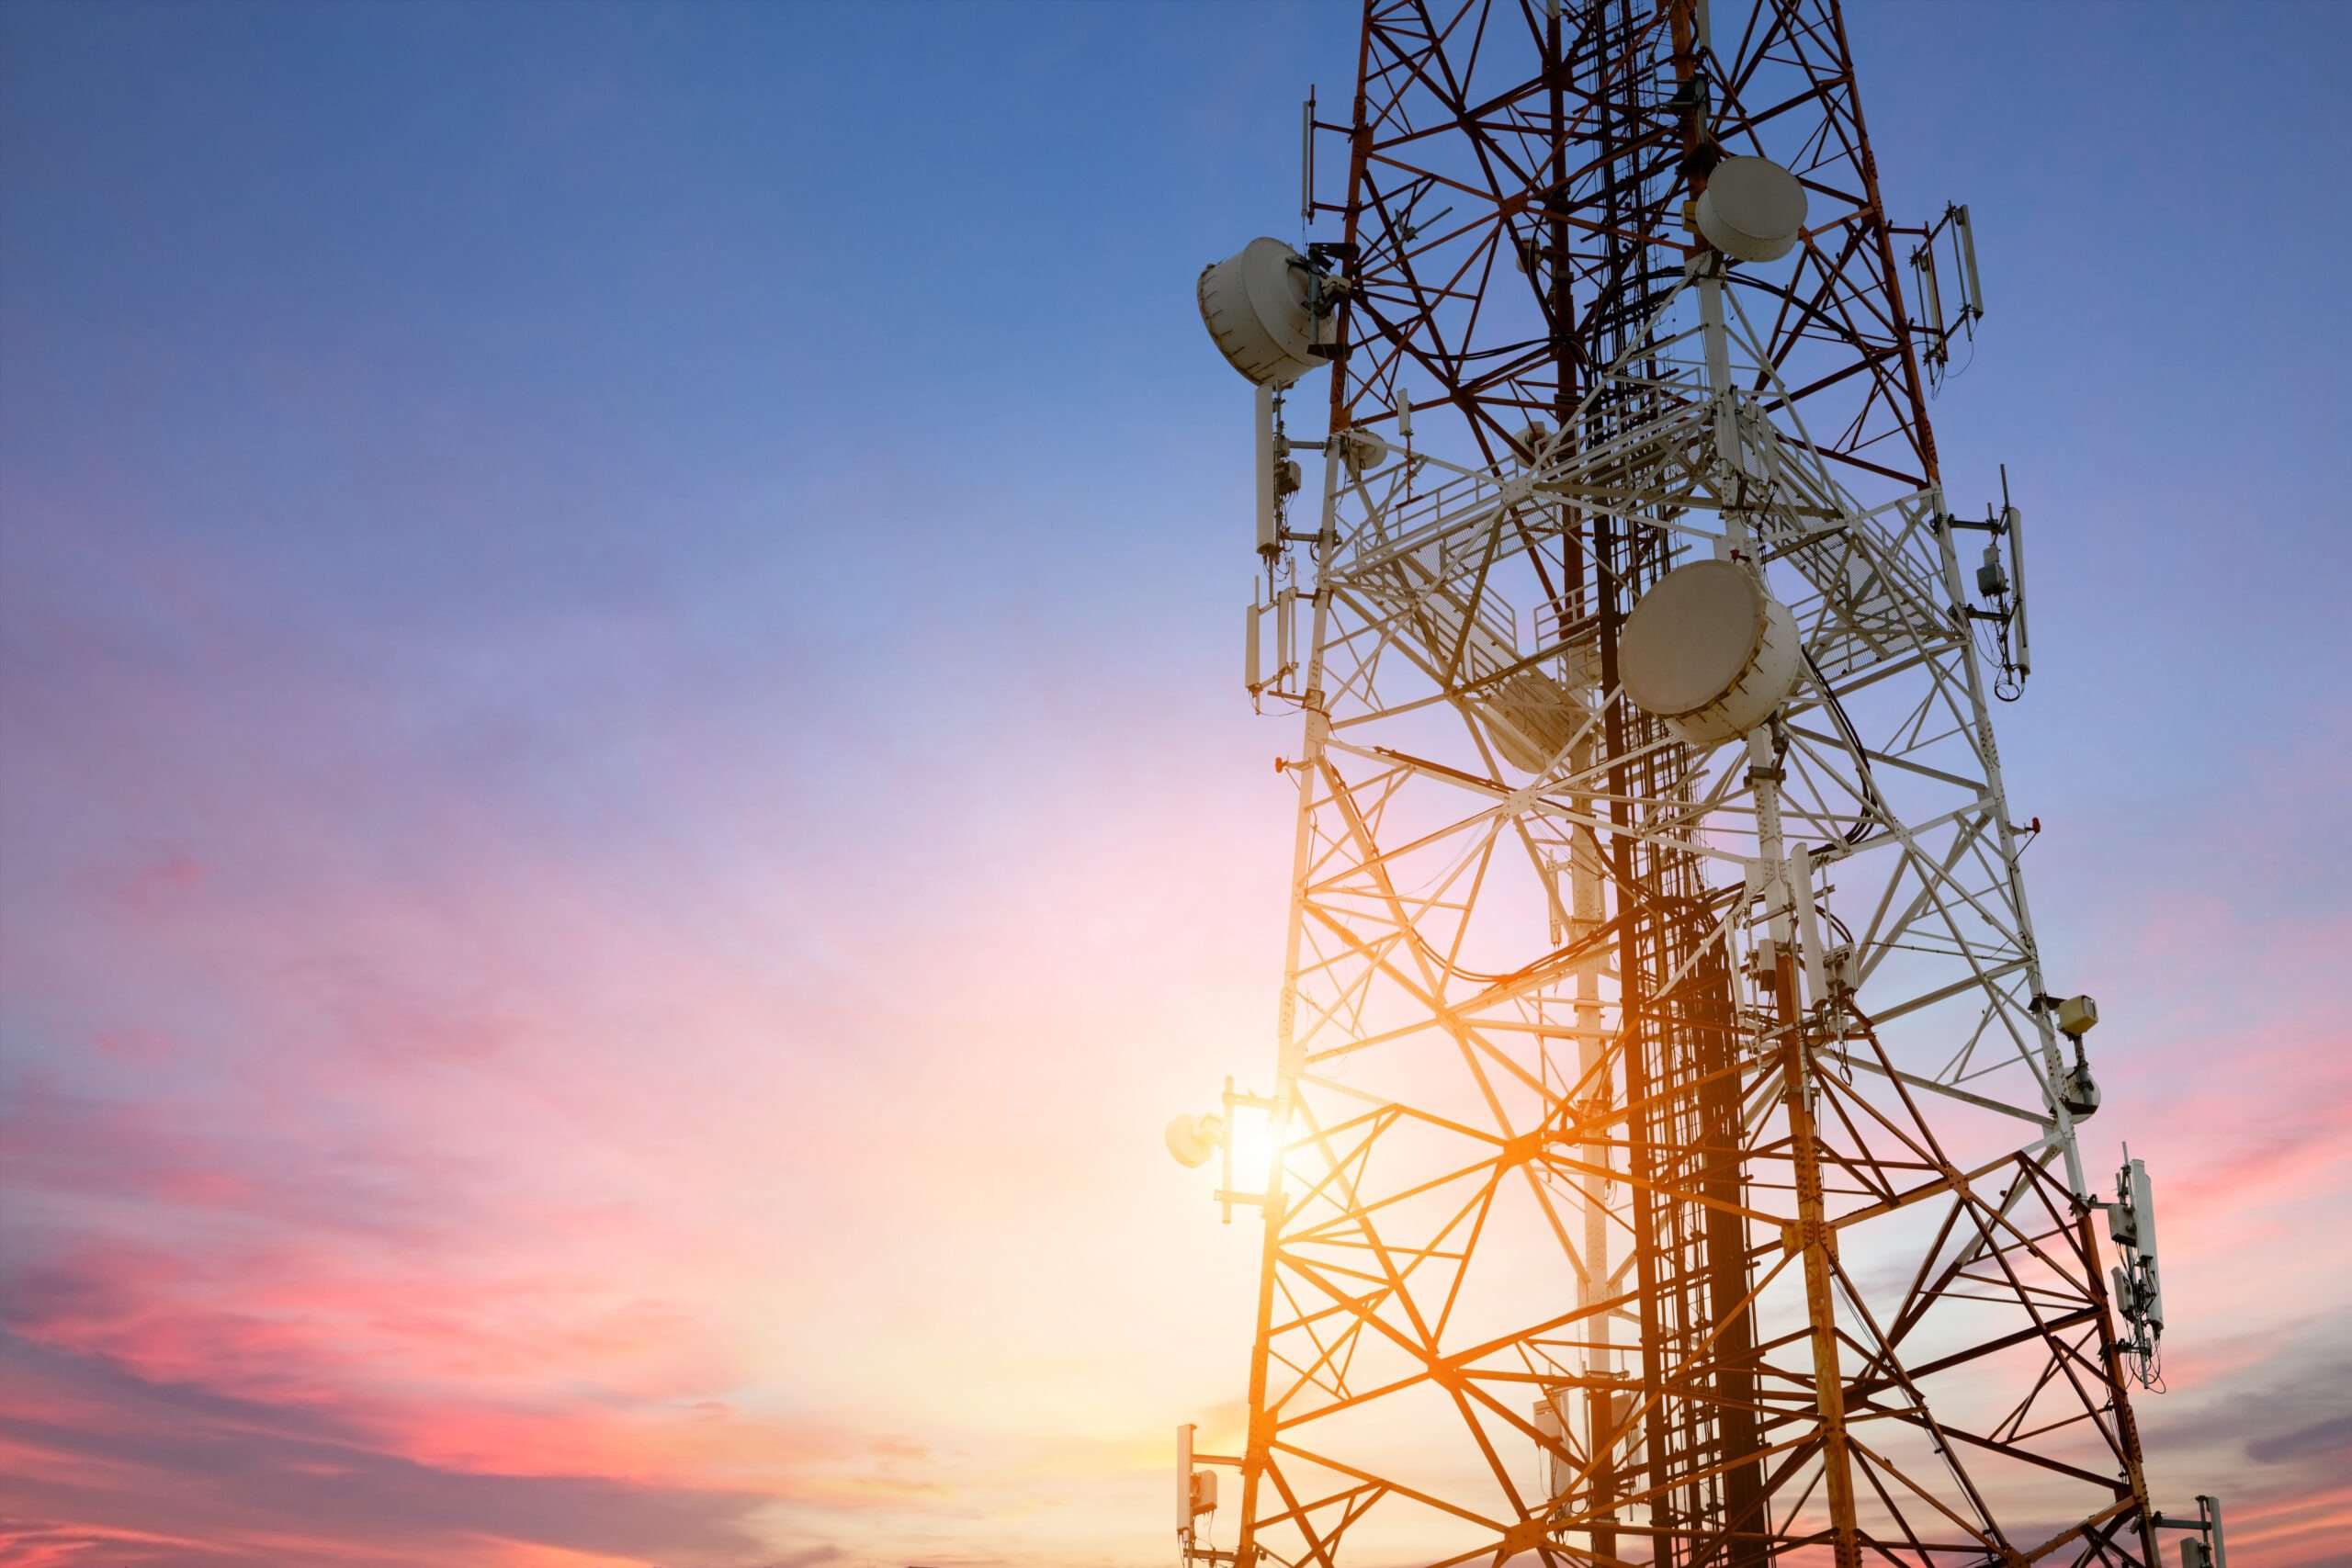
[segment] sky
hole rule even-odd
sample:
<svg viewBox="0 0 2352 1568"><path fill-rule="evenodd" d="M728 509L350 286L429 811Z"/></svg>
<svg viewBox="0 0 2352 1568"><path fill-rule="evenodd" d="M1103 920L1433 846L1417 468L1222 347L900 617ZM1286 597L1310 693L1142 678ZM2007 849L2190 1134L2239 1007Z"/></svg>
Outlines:
<svg viewBox="0 0 2352 1568"><path fill-rule="evenodd" d="M1268 764L1295 737L1240 692L1240 609L1249 595L1248 394L1201 333L1192 288L1203 264L1295 220L1297 99L1345 97L1356 35L1346 6L0 6L0 1562L10 1564L788 1568L1160 1562L1174 1424L1232 1422L1250 1331L1253 1244L1159 1148L1159 1124L1270 1070L1293 794ZM1887 200L1905 218L1972 204L1988 306L1973 360L1933 408L1956 502L2011 486L2030 517L2037 674L2000 730L2012 805L2044 822L2028 872L2054 983L2100 998L2093 1169L2132 1151L2154 1168L2165 1254L2168 1390L2138 1404L2160 1503L2221 1495L2238 1568L2352 1562L2352 1066L2336 981L2352 942L2352 696L2341 570L2348 7L1871 4L1849 18Z"/></svg>

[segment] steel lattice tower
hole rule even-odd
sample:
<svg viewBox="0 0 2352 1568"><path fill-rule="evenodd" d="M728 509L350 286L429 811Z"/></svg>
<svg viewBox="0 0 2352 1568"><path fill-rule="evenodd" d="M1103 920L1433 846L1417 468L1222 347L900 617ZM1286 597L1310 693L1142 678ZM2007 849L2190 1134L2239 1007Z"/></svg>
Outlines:
<svg viewBox="0 0 2352 1568"><path fill-rule="evenodd" d="M1259 1568L1274 1563L2154 1563L2156 1540L2127 1387L2146 1311L2109 1286L2085 1174L2075 1132L2087 1081L2045 989L1987 706L2010 611L1974 608L1961 553L1974 547L1942 491L1923 381L1958 321L1905 303L1901 271L1935 235L1887 220L1838 1L1488 0L1370 0L1351 118L1310 126L1330 182L1306 196L1325 236L1313 267L1329 376L1329 440L1282 439L1273 460L1320 447L1319 515L1302 488L1264 548L1275 649L1255 681L1261 703L1301 710L1296 846L1274 1087L1261 1102L1279 1143L1262 1188L1263 1257L1231 1550L1185 1553ZM1626 697L1620 660L1632 607L1672 568L1700 558L1738 563L1794 614L1804 670L1770 720L1735 739L1696 743ZM1807 212L1794 250L1767 265L1735 262L1694 232L1691 206L1725 157L1768 156L1802 181Z"/></svg>

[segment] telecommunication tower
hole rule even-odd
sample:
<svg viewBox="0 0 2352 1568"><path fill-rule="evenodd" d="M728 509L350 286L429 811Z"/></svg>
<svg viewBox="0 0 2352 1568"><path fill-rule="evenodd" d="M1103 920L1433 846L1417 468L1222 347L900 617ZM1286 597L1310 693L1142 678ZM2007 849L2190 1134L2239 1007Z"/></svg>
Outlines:
<svg viewBox="0 0 2352 1568"><path fill-rule="evenodd" d="M1967 209L1906 229L1884 213L1838 0L1368 0L1349 118L1305 117L1301 245L1264 237L1201 275L1200 306L1220 351L1256 387L1259 585L1249 614L1248 688L1261 707L1303 714L1289 926L1272 1087L1169 1128L1180 1160L1224 1159L1223 1201L1259 1209L1264 1238L1240 1451L1179 1457L1180 1559L1249 1568L1421 1564L2155 1564L2161 1528L2184 1528L2183 1561L2220 1560L2219 1506L2166 1520L2149 1499L2129 1390L2154 1378L2163 1314L2148 1174L2129 1161L2112 1200L2086 1174L2076 1131L2098 1102L2084 1047L2097 1008L2048 988L2019 866L2036 825L2013 819L1988 716L2030 672L2021 513L2007 500L1965 516L1941 484L1927 397L1984 309ZM1238 1124L1271 1128L1265 1169L1236 1171ZM1231 1544L1213 1543L1222 1476Z"/></svg>

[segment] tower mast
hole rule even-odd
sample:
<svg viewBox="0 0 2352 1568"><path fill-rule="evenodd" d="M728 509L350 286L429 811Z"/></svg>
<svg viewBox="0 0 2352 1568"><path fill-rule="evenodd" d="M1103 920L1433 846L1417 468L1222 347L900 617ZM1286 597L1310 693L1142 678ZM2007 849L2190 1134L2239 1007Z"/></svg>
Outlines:
<svg viewBox="0 0 2352 1568"><path fill-rule="evenodd" d="M1340 236L1300 255L1268 239L1203 275L1202 310L1227 358L1261 387L1261 607L1252 613L1252 696L1302 715L1291 906L1272 1091L1261 1101L1279 1149L1251 1193L1264 1223L1234 1549L1212 1554L1182 1525L1185 1558L1249 1567L1506 1561L1750 1568L1770 1562L2154 1564L2155 1538L2126 1385L2161 1325L2143 1175L2110 1205L2086 1187L2075 1123L2097 1103L2081 1043L2097 1010L2046 993L1988 711L1987 671L2020 678L2016 513L1956 519L1938 475L1922 374L1981 313L1964 210L1905 230L1883 213L1838 0L1368 0L1351 119L1309 131L1346 142L1344 189L1311 194ZM1329 435L1302 441L1281 423L1284 390L1329 367ZM1927 285L1950 272L1959 314L1906 310L1898 238ZM2104 1209L2127 1267L2111 1298L2092 1217ZM1989 552L1970 594L1958 550L1979 531ZM1291 465L1319 453L1319 501Z"/></svg>

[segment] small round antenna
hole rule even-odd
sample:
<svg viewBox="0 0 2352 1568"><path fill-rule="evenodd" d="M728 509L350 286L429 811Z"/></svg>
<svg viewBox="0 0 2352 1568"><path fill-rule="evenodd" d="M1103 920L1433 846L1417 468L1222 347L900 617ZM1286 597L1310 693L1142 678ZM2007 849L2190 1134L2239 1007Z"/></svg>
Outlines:
<svg viewBox="0 0 2352 1568"><path fill-rule="evenodd" d="M1216 1152L1225 1133L1223 1119L1214 1114L1184 1114L1173 1118L1165 1127L1164 1139L1170 1155L1182 1165L1189 1168L1196 1168L1204 1164Z"/></svg>

